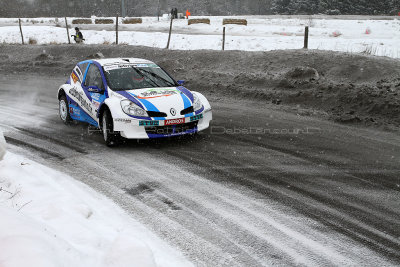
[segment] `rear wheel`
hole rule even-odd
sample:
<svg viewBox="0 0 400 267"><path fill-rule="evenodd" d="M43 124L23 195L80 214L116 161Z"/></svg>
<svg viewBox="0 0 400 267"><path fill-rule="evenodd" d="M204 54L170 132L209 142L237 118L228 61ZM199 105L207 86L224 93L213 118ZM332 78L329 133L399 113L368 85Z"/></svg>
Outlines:
<svg viewBox="0 0 400 267"><path fill-rule="evenodd" d="M59 101L59 112L61 120L65 123L63 124L70 124L72 121L72 119L69 112L69 107L67 99L65 95L62 95Z"/></svg>
<svg viewBox="0 0 400 267"><path fill-rule="evenodd" d="M109 110L107 108L104 112L102 119L102 131L104 140L107 146L114 146L119 144L121 137L119 133L115 132L114 133L113 125L113 121L112 116Z"/></svg>

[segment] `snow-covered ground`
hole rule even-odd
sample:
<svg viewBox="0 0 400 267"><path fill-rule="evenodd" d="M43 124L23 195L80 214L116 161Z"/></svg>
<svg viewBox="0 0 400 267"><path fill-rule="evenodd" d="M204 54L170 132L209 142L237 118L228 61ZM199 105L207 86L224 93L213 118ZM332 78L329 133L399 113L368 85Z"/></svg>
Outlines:
<svg viewBox="0 0 400 267"><path fill-rule="evenodd" d="M347 19L307 17L295 18L281 17L266 17L248 16L248 26L226 25L226 42L225 49L230 50L265 51L280 49L297 49L303 47L304 27L310 25L309 49L331 50L354 53L361 53L396 58L400 58L400 22L397 18L389 19ZM173 26L173 34L170 47L172 49L186 50L209 49L219 50L222 46L222 17L210 17L211 25L204 24L188 25L186 20L175 20ZM168 19L162 18L158 22L156 18L148 17L143 19L143 24L129 25L120 24L119 44L139 45L163 48L167 46L169 23ZM26 43L31 39L35 39L38 44L55 44L68 42L63 18L37 18L35 19L23 19L23 31ZM114 25L79 25L82 29L87 44L112 44L115 40ZM21 38L16 18L0 18L0 43L21 43ZM69 25L73 27L72 18L69 18ZM73 29L69 34L74 34Z"/></svg>
<svg viewBox="0 0 400 267"><path fill-rule="evenodd" d="M0 164L0 267L15 267L38 266L44 267L81 266L105 266L192 266L176 251L167 245L138 222L131 218L115 204L87 186L66 175L41 165L18 155L8 152Z"/></svg>
<svg viewBox="0 0 400 267"><path fill-rule="evenodd" d="M2 131L0 131L0 161L2 160L6 152L6 144Z"/></svg>

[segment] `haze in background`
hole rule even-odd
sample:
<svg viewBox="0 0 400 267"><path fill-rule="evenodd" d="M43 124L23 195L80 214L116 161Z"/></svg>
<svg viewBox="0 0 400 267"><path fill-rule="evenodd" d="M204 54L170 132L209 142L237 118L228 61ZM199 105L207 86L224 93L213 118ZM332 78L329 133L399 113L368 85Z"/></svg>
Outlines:
<svg viewBox="0 0 400 267"><path fill-rule="evenodd" d="M195 0L160 0L158 6L158 0L125 0L126 12L127 16L156 16L159 8L160 14L169 13L171 9L176 7L178 11L184 13L188 8L193 15L232 15L251 14L255 15L264 14L272 14L271 7L272 5L271 0L208 0L201 1ZM60 17L64 16L89 17L92 15L99 16L114 16L118 13L121 14L121 0L108 1L102 0L72 0L68 1L60 0L16 0L12 1L6 0L0 0L0 17Z"/></svg>
<svg viewBox="0 0 400 267"><path fill-rule="evenodd" d="M321 0L158 0L124 0L126 13L127 16L156 16L159 10L160 15L170 12L172 8L177 8L179 12L184 13L188 8L192 15L211 15L215 16L222 15L260 15L283 14L290 15L297 14L306 15L317 14L340 15L395 15L400 14L400 0L387 0L379 1L361 0L343 1ZM111 16L122 15L121 6L122 0L71 0L67 1L61 0L0 0L0 17L61 17L65 16L72 17Z"/></svg>

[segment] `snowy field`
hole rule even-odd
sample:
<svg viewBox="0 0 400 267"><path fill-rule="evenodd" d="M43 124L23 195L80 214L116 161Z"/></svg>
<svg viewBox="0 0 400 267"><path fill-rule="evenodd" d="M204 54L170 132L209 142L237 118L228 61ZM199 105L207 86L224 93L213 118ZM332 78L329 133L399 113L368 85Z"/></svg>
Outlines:
<svg viewBox="0 0 400 267"><path fill-rule="evenodd" d="M391 19L378 17L375 19L359 17L350 18L324 17L300 17L296 18L284 17L266 17L248 16L248 26L226 25L226 50L266 51L280 49L297 49L303 47L304 27L310 26L309 48L314 49L339 51L353 53L359 53L396 58L400 58L400 21L396 16ZM198 24L189 26L186 20L175 20L173 26L173 35L171 40L170 49L187 50L207 49L220 50L222 46L222 23L223 17L210 17L211 24ZM168 40L169 20L161 17L160 21L153 17L143 18L143 24L129 25L120 24L119 43L127 45L139 45L152 47L165 48ZM60 44L68 42L65 26L63 18L37 18L33 19L22 19L24 37L27 44L30 39L39 44ZM71 28L78 26L82 29L86 44L111 44L115 42L115 25L71 25L73 18L69 18L68 22ZM0 18L0 43L21 43L21 39L18 24L18 19L8 18ZM75 34L72 28L69 34Z"/></svg>
<svg viewBox="0 0 400 267"><path fill-rule="evenodd" d="M92 189L68 176L36 163L23 157L8 152L2 161L1 158L4 146L4 140L0 131L0 267L46 266L50 267L75 266L105 266L109 267L126 266L192 266L180 254L167 245L138 222L129 217L121 208Z"/></svg>

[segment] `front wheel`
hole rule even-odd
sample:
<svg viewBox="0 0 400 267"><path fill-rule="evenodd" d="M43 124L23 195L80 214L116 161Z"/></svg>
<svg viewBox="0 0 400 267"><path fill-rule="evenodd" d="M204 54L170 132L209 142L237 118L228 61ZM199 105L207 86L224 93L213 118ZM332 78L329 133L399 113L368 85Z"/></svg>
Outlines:
<svg viewBox="0 0 400 267"><path fill-rule="evenodd" d="M62 95L59 101L59 112L61 120L65 123L63 124L70 124L72 121L72 119L69 112L69 107L67 99L65 95L63 97Z"/></svg>
<svg viewBox="0 0 400 267"><path fill-rule="evenodd" d="M112 116L109 110L105 110L105 111L102 118L102 131L104 140L107 146L114 146L119 144L120 138L121 138L119 133L114 132L113 127L113 123Z"/></svg>

